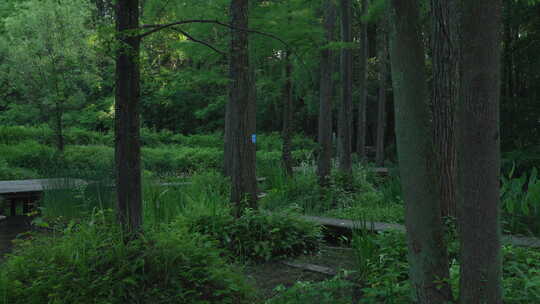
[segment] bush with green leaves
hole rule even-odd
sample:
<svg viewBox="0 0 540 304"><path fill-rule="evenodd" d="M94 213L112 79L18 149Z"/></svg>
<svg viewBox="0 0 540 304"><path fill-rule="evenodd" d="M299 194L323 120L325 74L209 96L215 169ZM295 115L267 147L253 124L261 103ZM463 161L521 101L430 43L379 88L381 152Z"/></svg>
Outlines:
<svg viewBox="0 0 540 304"><path fill-rule="evenodd" d="M38 176L37 172L29 169L14 167L10 167L4 158L0 158L0 180L9 180L30 179L35 178Z"/></svg>
<svg viewBox="0 0 540 304"><path fill-rule="evenodd" d="M183 221L189 227L190 231L210 236L218 241L221 247L226 249L232 257L248 261L267 261L272 259L290 257L313 252L318 250L321 238L321 231L318 225L304 221L292 215L284 214L267 214L253 211L248 209L242 217L234 218L228 214L208 215L201 215L197 217L186 217Z"/></svg>
<svg viewBox="0 0 540 304"><path fill-rule="evenodd" d="M28 140L15 144L0 144L0 154L6 161L10 167L16 167L34 170L40 173L47 169L55 166L58 158L55 149L32 140Z"/></svg>
<svg viewBox="0 0 540 304"><path fill-rule="evenodd" d="M159 231L148 230L137 239L125 242L117 225L107 224L109 220L101 221L99 213L93 221L77 225L71 224L59 235L41 235L19 243L0 269L0 302L12 304L71 303L109 303L113 304L134 303L198 303L202 304L219 303L251 303L250 296L251 292L245 283L242 275L220 257L220 252L208 237L189 231L178 225L163 227Z"/></svg>
<svg viewBox="0 0 540 304"><path fill-rule="evenodd" d="M540 235L540 179L538 179L538 170L534 167L529 174L524 174L517 178L513 176L515 167L508 173L508 176L502 176L501 189L501 200L503 215L503 227L511 233L517 234L518 233Z"/></svg>

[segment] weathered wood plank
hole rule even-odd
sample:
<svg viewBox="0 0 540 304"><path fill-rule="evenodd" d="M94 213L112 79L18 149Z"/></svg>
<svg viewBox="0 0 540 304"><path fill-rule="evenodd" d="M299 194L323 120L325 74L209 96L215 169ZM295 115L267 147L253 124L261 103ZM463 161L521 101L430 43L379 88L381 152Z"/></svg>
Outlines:
<svg viewBox="0 0 540 304"><path fill-rule="evenodd" d="M321 224L321 225L342 228L354 229L358 229L362 227L362 223L360 221L356 221L345 219L328 218L324 217L310 216L301 216L303 219ZM365 224L368 229L371 229L373 226L373 230L378 231L398 230L399 231L405 232L405 226L398 224L385 223L379 222L373 222L367 221Z"/></svg>
<svg viewBox="0 0 540 304"><path fill-rule="evenodd" d="M13 194L17 193L38 192L43 192L44 190L57 189L62 189L85 185L88 183L83 180L77 179L53 178L55 179L36 179L24 180L4 181L0 181L0 194Z"/></svg>
<svg viewBox="0 0 540 304"><path fill-rule="evenodd" d="M357 229L362 227L360 222L344 219L329 218L313 216L301 216L301 218L324 226L345 229ZM503 244L523 247L540 248L540 238L509 235L503 235L502 240ZM373 228L376 231L383 231L396 230L402 232L406 232L405 226L400 224L394 224L378 222L366 222L366 227L369 229Z"/></svg>
<svg viewBox="0 0 540 304"><path fill-rule="evenodd" d="M291 267L298 268L306 270L323 274L331 276L335 276L339 273L337 271L333 269L328 267L311 264L305 263L298 263L286 261L281 262L286 265Z"/></svg>

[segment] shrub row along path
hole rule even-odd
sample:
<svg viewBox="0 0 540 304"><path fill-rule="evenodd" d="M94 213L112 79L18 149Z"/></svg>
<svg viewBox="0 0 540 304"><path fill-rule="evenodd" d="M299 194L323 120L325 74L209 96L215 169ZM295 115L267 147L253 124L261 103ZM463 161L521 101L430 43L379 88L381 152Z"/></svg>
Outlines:
<svg viewBox="0 0 540 304"><path fill-rule="evenodd" d="M301 216L301 218L308 221L317 223L325 227L350 230L357 229L365 227L374 231L384 231L395 230L405 232L406 230L404 225L379 222L371 222L367 221L364 223L357 221L342 219L330 218L314 216ZM523 247L540 248L540 238L509 235L503 235L502 239L502 243L506 245L522 246Z"/></svg>

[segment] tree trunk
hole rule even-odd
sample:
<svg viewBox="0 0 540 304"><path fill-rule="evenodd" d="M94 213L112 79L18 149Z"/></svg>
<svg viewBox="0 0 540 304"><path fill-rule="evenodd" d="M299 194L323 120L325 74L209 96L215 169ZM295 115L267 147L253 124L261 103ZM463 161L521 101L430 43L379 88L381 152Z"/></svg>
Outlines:
<svg viewBox="0 0 540 304"><path fill-rule="evenodd" d="M138 0L125 0L117 2L116 13L116 28L120 47L117 52L116 61L115 144L115 152L118 216L119 221L127 232L134 233L141 229L142 221L142 202L141 179L139 121L140 78L139 61L140 39L132 32L139 27L139 5Z"/></svg>
<svg viewBox="0 0 540 304"><path fill-rule="evenodd" d="M320 68L321 72L320 87L320 100L318 126L318 142L320 147L317 172L320 184L324 186L328 184L328 179L331 173L332 147L332 107L333 83L332 76L334 60L334 54L330 49L325 47L321 52L321 57ZM327 44L334 41L334 30L336 19L336 9L335 0L325 0L324 20L325 38Z"/></svg>
<svg viewBox="0 0 540 304"><path fill-rule="evenodd" d="M233 212L235 216L240 217L246 207L257 209L257 194L255 148L255 142L251 139L255 134L255 105L253 84L250 75L248 40L248 33L244 31L233 30L231 31L230 74L231 79L229 119L231 136L230 146L232 157L232 178L231 201L234 205ZM230 8L231 16L231 25L235 28L248 28L248 0L232 0Z"/></svg>
<svg viewBox="0 0 540 304"><path fill-rule="evenodd" d="M358 157L360 161L366 160L366 130L367 126L366 122L367 92L367 62L369 49L367 32L368 22L361 24L360 42L359 67L360 80L359 78L358 86L360 94L360 100L358 110L357 149ZM366 14L370 0L362 0L362 14Z"/></svg>
<svg viewBox="0 0 540 304"><path fill-rule="evenodd" d="M456 121L457 131L458 175L458 227L460 231L461 246L460 289L460 303L488 303L492 304L503 303L501 282L502 270L500 213L499 209L500 153L499 114L500 84L500 25L502 4L500 0L478 0L474 1L462 1L461 24L461 72L460 90Z"/></svg>
<svg viewBox="0 0 540 304"><path fill-rule="evenodd" d="M339 157L339 167L341 172L347 176L351 176L352 172L352 160L351 156L352 150L351 144L352 136L352 51L349 45L341 50L342 95L342 101L339 114L339 130L338 128L339 144L341 145ZM351 21L352 5L351 0L341 0L341 10L342 42L347 43L352 43L352 34Z"/></svg>
<svg viewBox="0 0 540 304"><path fill-rule="evenodd" d="M283 89L284 110L283 121L283 130L282 132L283 142L282 159L286 174L290 177L293 175L293 161L291 153L292 128L293 114L292 89L292 64L290 58L290 51L285 51L285 83Z"/></svg>
<svg viewBox="0 0 540 304"><path fill-rule="evenodd" d="M56 124L55 128L56 130L57 144L57 148L58 152L62 153L64 151L64 147L63 124L63 118L62 120L63 112L63 105L62 107L63 102L61 101L57 101L56 104L55 115L56 113Z"/></svg>
<svg viewBox="0 0 540 304"><path fill-rule="evenodd" d="M231 120L231 110L232 104L231 106L232 100L230 96L229 100L226 105L224 133L224 158L223 162L224 166L223 168L225 176L231 178L232 176L232 165L233 161L232 148L232 126L233 122Z"/></svg>
<svg viewBox="0 0 540 304"><path fill-rule="evenodd" d="M431 0L432 30L432 51L433 81L432 100L434 131L433 133L437 159L438 181L442 216L456 216L456 154L454 128L454 116L456 100L458 96L458 84L459 78L457 62L458 57L457 48L457 0Z"/></svg>
<svg viewBox="0 0 540 304"><path fill-rule="evenodd" d="M386 87L388 76L388 49L387 28L388 24L387 19L384 15L377 29L378 50L379 86L377 121L376 152L376 164L379 166L384 167L385 153L384 149L385 147L386 121L386 104L387 100L386 95Z"/></svg>
<svg viewBox="0 0 540 304"><path fill-rule="evenodd" d="M434 156L432 145L430 114L428 102L425 67L425 57L420 30L418 1L410 1L392 0L390 14L392 19L391 26L391 41L390 48L395 105L395 113L397 144L401 180L406 210L405 218L407 233L409 256L409 276L415 292L417 303L444 303L452 299L449 284L436 282L449 278L448 258L444 238L444 232L440 214L440 206L437 200L438 194L432 183L436 175L433 164Z"/></svg>

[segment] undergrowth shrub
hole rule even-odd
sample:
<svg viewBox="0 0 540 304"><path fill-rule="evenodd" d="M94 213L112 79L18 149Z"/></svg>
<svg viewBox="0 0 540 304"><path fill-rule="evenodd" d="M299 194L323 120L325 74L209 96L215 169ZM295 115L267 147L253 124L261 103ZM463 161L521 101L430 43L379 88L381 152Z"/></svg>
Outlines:
<svg viewBox="0 0 540 304"><path fill-rule="evenodd" d="M221 247L226 249L232 257L239 258L244 260L257 262L280 258L292 257L313 252L318 250L321 237L320 226L302 220L292 215L284 214L265 214L247 210L243 216L237 219L227 214L222 214L215 216L204 215L197 217L187 217L182 221L194 232L209 235L218 241Z"/></svg>
<svg viewBox="0 0 540 304"><path fill-rule="evenodd" d="M276 288L278 294L264 303L268 304L303 304L307 303L330 304L348 304L352 303L352 294L353 284L339 277L337 277L320 282L298 282L288 289L281 285Z"/></svg>
<svg viewBox="0 0 540 304"><path fill-rule="evenodd" d="M37 178L38 176L36 171L30 169L14 167L10 167L5 159L0 158L0 180L9 180L28 179Z"/></svg>
<svg viewBox="0 0 540 304"><path fill-rule="evenodd" d="M102 175L108 171L111 175L114 164L114 148L100 145L91 145L87 146L79 145L73 145L71 146L66 146L63 156L63 161L60 170L62 168L77 172L86 172L86 175Z"/></svg>
<svg viewBox="0 0 540 304"><path fill-rule="evenodd" d="M31 140L36 141L42 144L50 144L54 143L53 138L53 131L49 127L45 126L36 127L18 126L0 126L0 144L17 144L21 142Z"/></svg>
<svg viewBox="0 0 540 304"><path fill-rule="evenodd" d="M248 296L250 292L241 274L236 271L220 257L220 252L209 238L185 229L177 225L156 231L150 230L135 240L124 242L118 226L96 221L82 224L68 226L61 235L38 236L19 244L0 270L0 303L10 303L39 304L46 303L104 303L119 304L130 303L251 303Z"/></svg>
<svg viewBox="0 0 540 304"><path fill-rule="evenodd" d="M176 146L166 146L168 147L150 148L142 148L142 157L143 165L145 169L157 172L191 172L205 169L221 169L222 165L223 151L213 148L195 148Z"/></svg>
<svg viewBox="0 0 540 304"><path fill-rule="evenodd" d="M34 140L28 140L15 144L4 144L0 145L0 153L6 161L10 167L16 167L34 170L40 172L56 165L57 161L57 156L55 148L40 144Z"/></svg>

